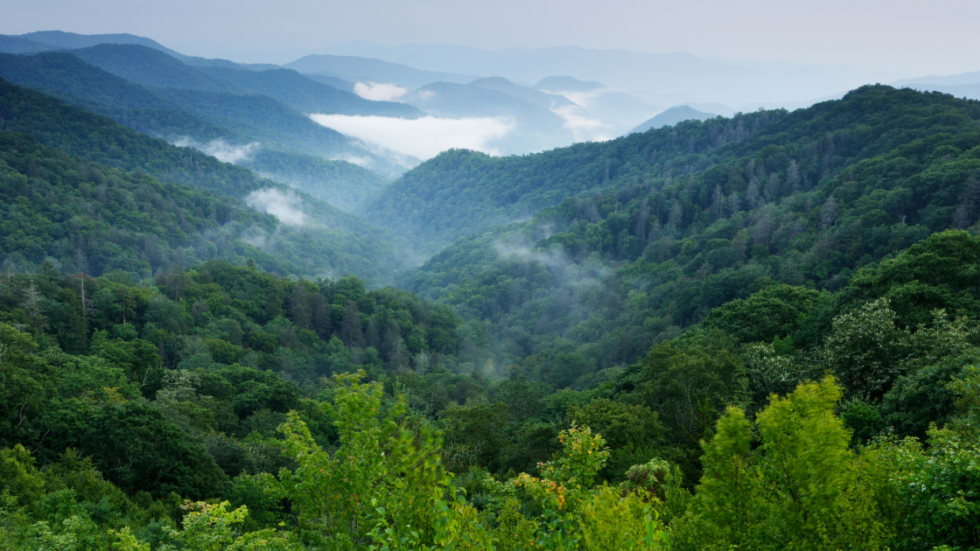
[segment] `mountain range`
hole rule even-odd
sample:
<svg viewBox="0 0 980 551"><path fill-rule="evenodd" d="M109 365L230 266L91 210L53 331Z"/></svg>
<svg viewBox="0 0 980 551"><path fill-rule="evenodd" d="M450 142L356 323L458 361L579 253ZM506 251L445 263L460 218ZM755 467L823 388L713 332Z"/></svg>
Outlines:
<svg viewBox="0 0 980 551"><path fill-rule="evenodd" d="M0 37L0 52L21 53L61 50L134 83L153 88L173 88L204 93L156 92L179 109L219 129L224 141L238 147L252 144L332 160L350 159L388 179L420 162L395 142L387 142L377 128L381 121L361 121L363 117L417 119L427 114L442 119L495 119L494 129L485 136L465 138L463 143L480 143L483 150L497 154L522 154L581 141L604 140L625 133L666 108L685 103L703 111L730 115L739 109L754 110L763 105L805 108L816 97L835 97L865 78L846 68L782 63L752 63L675 54L652 55L616 50L605 51L563 48L494 51L436 46L389 47L359 43L332 46L329 52L308 55L286 65L248 64L183 55L147 38L125 34L85 36L55 31ZM342 121L319 118L349 134L344 144L297 118L310 113L351 117ZM265 95L296 111L296 116L256 99L222 99L212 94ZM247 110L293 121L270 126L269 117L245 120ZM208 144L200 130L183 142ZM706 92L725 89L726 96Z"/></svg>
<svg viewBox="0 0 980 551"><path fill-rule="evenodd" d="M92 548L365 549L377 547L520 550L698 549L974 549L978 547L980 348L980 102L914 88L975 86L967 78L859 87L807 107L728 113L699 104L658 108L614 87L559 71L535 82L497 76L456 82L368 82L290 69L177 57L148 43L92 43L65 32L0 38L0 77L0 483L7 548ZM328 127L363 124L419 142L483 125L497 133L471 143L522 152L503 156L449 146L412 160ZM792 67L709 61L759 72ZM626 115L653 109L634 133ZM579 134L615 133L594 142Z"/></svg>
<svg viewBox="0 0 980 551"><path fill-rule="evenodd" d="M722 102L736 107L755 102L764 102L769 107L779 107L781 102L806 100L834 94L871 82L889 82L901 75L870 71L857 71L847 67L786 63L755 63L719 58L704 58L684 53L651 54L624 50L593 50L575 47L519 48L488 50L455 46L414 44L395 46L357 42L332 45L321 51L325 54L371 57L414 66L424 70L468 74L499 75L519 83L531 84L551 75L573 75L578 79L599 81L624 91L649 94L659 99L644 98L658 104L674 104L682 102Z"/></svg>

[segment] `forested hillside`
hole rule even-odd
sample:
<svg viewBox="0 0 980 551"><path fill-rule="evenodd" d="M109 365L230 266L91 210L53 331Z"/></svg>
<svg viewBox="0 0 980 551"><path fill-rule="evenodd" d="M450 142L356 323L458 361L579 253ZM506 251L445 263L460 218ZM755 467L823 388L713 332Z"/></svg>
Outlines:
<svg viewBox="0 0 980 551"><path fill-rule="evenodd" d="M861 160L871 158L935 133L963 134L975 131L980 105L939 94L927 94L884 87L867 87L851 93L841 101L827 102L796 112L767 111L702 122L687 122L598 144L579 144L534 155L497 158L466 151L450 151L430 160L393 183L388 192L360 208L365 217L400 234L414 235L418 244L435 252L460 236L472 234L488 226L526 218L569 197L587 198L597 192L638 184L709 181L686 190L681 213L684 228L712 205L717 186L727 199L734 192L743 203L740 209L756 206L745 201L752 179L756 180L753 192L768 202L772 194L781 197L791 194L794 185L807 190ZM729 177L734 162L758 157L771 164L753 166L754 175L739 169L739 178ZM794 161L799 183L782 188L790 161ZM768 189L773 172L781 179L779 189ZM670 212L656 212L662 225L666 223Z"/></svg>
<svg viewBox="0 0 980 551"><path fill-rule="evenodd" d="M976 461L980 345L975 288L980 239L956 230L934 236L878 268L863 271L835 296L792 286L774 286L714 311L705 326L658 346L614 379L586 391L562 390L517 376L495 383L466 359L481 331L442 308L392 288L367 293L359 280L291 281L215 261L186 272L161 273L150 286L140 286L121 270L100 278L67 277L46 265L37 274L7 275L0 281L0 337L3 347L2 454L5 538L18 548L39 549L57 545L141 549L214 540L232 548L366 547L403 540L450 549L627 549L784 548L793 541L801 549L932 549L941 544L966 549L977 546ZM795 347L826 324L832 318L825 336L812 346ZM359 375L322 376L362 368Z"/></svg>
<svg viewBox="0 0 980 551"><path fill-rule="evenodd" d="M41 143L98 163L130 170L138 169L161 179L192 185L220 195L243 197L267 184L250 171L228 164L189 148L178 148L121 125L111 120L34 91L0 80L0 114L3 130L30 134Z"/></svg>
<svg viewBox="0 0 980 551"><path fill-rule="evenodd" d="M652 344L677 335L684 328L700 321L711 309L777 282L833 290L845 285L856 269L887 259L931 234L949 228L970 228L980 219L980 129L977 103L886 88L870 88L855 92L843 101L814 108L821 116L799 112L782 116L804 121L774 135L750 137L732 147L740 157L687 175L675 175L673 161L657 163L664 172L647 175L636 172L622 186L590 197L568 199L525 222L487 231L454 243L401 281L427 298L449 303L463 316L488 321L496 339L498 363L523 365L531 372L554 373L553 384L590 386L591 377L637 360ZM825 121L855 119L859 113L878 124L872 127L855 123L831 134ZM677 132L704 131L698 123L683 123ZM650 141L659 131L644 133ZM797 143L791 147L772 143Z"/></svg>
<svg viewBox="0 0 980 551"><path fill-rule="evenodd" d="M32 88L92 112L107 116L140 132L165 139L172 143L187 143L212 154L215 146L229 150L250 152L228 158L262 172L280 174L287 183L306 182L314 195L346 210L352 208L351 189L366 181L379 180L375 173L342 160L327 160L354 157L372 163L373 168L385 174L399 174L405 169L350 143L348 139L307 119L304 115L270 97L184 93L154 89L127 80L96 67L69 53L53 52L29 56L0 54L0 76L16 84ZM253 88L245 89L228 84L228 88L253 94L268 91L261 86L264 82L296 100L297 109L312 108L315 101L334 102L338 111L351 102L376 104L349 93L342 97L334 97L340 91L310 81L308 86L295 80L306 78L288 71L272 71L269 78L262 77ZM219 68L181 67L205 79L209 76L201 71L213 70L226 74L262 75L266 73ZM157 52L171 63L181 64L178 60ZM315 170L312 164L325 169L325 174ZM176 95L171 100L162 96L167 94Z"/></svg>
<svg viewBox="0 0 980 551"><path fill-rule="evenodd" d="M363 202L379 193L390 182L375 173L361 168L350 163L330 161L307 155L260 150L239 164L258 174L275 181L291 186L347 212L351 212Z"/></svg>
<svg viewBox="0 0 980 551"><path fill-rule="evenodd" d="M173 164L188 183L206 170L179 162L184 151L36 93L4 83L3 126L35 134L0 133L0 255L0 481L0 540L10 549L261 549L699 550L708 549L965 551L980 548L980 297L980 104L938 95L871 86L808 110L768 112L697 122L531 156L494 159L460 150L442 155L385 189L384 212L401 238L430 246L465 236L401 279L408 292L355 277L301 277L326 264L380 258L352 224L330 234L296 223L319 215L314 198L283 202L282 188L220 162L197 189L151 174ZM269 206L279 220L243 207L240 199ZM255 229L274 235L261 252Z"/></svg>
<svg viewBox="0 0 980 551"><path fill-rule="evenodd" d="M224 163L190 148L178 148L86 111L33 91L0 81L0 115L3 129L28 134L41 143L71 155L77 155L92 163L80 173L107 174L102 164L130 171L124 178L138 183L145 176L168 185L187 186L232 199L236 209L249 209L245 202L260 210L279 216L283 224L267 216L259 226L250 223L233 230L230 238L247 242L267 251L284 264L283 272L309 276L357 273L374 284L386 283L403 264L403 255L393 247L386 233L323 202L261 177L246 169ZM20 177L41 178L54 188L50 191L52 200L75 201L62 194L81 185L100 186L101 180L66 173L74 170L49 149L29 152L37 159L13 164ZM174 262L184 266L218 256L214 252L193 254L186 264L175 251L189 246L184 234L195 234L182 222L180 231L174 238L159 236L167 249L172 247L177 255L163 255L148 264L133 264L133 273L153 273L159 268L167 269ZM35 266L47 255L66 263L76 246L56 254L46 246L32 251L27 260ZM146 245L131 241L125 254L130 258L140 258ZM110 208L128 210L141 203L125 203L125 208L114 206L104 192L97 197ZM42 176L36 167L51 160L53 174ZM224 252L221 257L243 261L247 254ZM233 219L211 213L212 220L223 226ZM132 230L152 232L150 221ZM90 216L98 221L97 208L92 204ZM199 231L211 231L210 226L200 227L190 224ZM103 246L93 239L91 247L98 250ZM227 242L223 249L230 252L235 246ZM138 197L153 197L130 189ZM12 150L8 154L25 155L23 151ZM207 209L194 217L206 218ZM11 198L23 192L17 187ZM244 217L250 221L258 212ZM108 257L99 266L109 264Z"/></svg>
<svg viewBox="0 0 980 551"><path fill-rule="evenodd" d="M359 274L375 285L387 282L403 260L385 234L326 205L311 204L313 198L297 196L281 187L267 186L248 197L248 203L261 207L261 211L250 207L245 201L212 194L171 182L163 183L148 175L111 169L38 145L30 136L0 131L3 220L0 241L0 263L12 272L33 272L47 260L64 272L97 275L121 269L139 280L163 271L195 265L217 257L242 265L250 258L264 270L299 276ZM282 217L281 221L264 210Z"/></svg>

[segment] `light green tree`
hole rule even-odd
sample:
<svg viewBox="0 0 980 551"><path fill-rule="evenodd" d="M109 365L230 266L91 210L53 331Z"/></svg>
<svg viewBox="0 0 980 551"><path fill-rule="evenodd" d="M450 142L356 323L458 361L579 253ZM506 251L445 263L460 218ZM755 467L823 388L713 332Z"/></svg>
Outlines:
<svg viewBox="0 0 980 551"><path fill-rule="evenodd" d="M341 444L333 454L323 450L313 439L309 430L298 414L292 413L280 430L286 436L286 449L299 465L293 470L282 470L281 479L298 516L298 531L304 543L335 549L353 549L373 545L380 549L410 548L419 549L437 545L441 548L454 548L462 542L481 539L484 530L474 517L475 511L455 496L440 458L441 437L429 425L407 416L407 399L400 395L391 403L384 404L382 383L360 383L364 371L357 374L338 375L333 404L323 404L334 421Z"/></svg>
<svg viewBox="0 0 980 551"><path fill-rule="evenodd" d="M676 527L678 549L762 549L803 550L882 549L887 534L879 518L872 489L864 480L861 461L849 448L850 434L833 410L842 393L835 381L829 377L818 383L804 383L785 398L774 397L767 408L757 416L757 428L762 444L752 451L753 429L740 408L731 407L719 422L717 432L711 442L705 444L704 473L691 507Z"/></svg>

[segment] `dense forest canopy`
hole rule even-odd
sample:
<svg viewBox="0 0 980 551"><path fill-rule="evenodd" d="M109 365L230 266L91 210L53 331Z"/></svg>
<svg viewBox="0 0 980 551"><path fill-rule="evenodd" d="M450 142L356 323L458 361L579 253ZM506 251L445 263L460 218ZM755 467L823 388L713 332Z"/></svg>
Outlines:
<svg viewBox="0 0 980 551"><path fill-rule="evenodd" d="M871 86L851 93L844 99L790 114L777 112L769 124L740 141L710 150L710 155L731 159L688 174L676 174L677 156L658 159L653 173L621 177L619 186L608 187L587 196L570 197L522 222L489 229L458 241L400 279L410 289L427 298L450 304L464 317L487 321L495 338L495 361L500 365L516 364L546 381L548 372L562 378L553 384L591 386L638 359L655 343L678 336L684 329L703 320L711 309L778 283L833 291L844 287L859 268L872 267L936 232L951 228L972 228L980 219L980 205L974 197L980 188L980 130L978 104L941 95ZM711 131L710 123L684 123L676 129L657 130L593 147L627 152L633 159L650 156L639 149L641 139L655 143L672 135L703 136ZM683 153L680 161L703 162L704 155ZM511 159L494 159L498 167ZM406 185L407 178L391 187Z"/></svg>
<svg viewBox="0 0 980 551"><path fill-rule="evenodd" d="M11 549L645 549L820 549L967 550L980 548L980 368L980 103L875 85L799 112L769 111L696 122L530 156L493 158L466 151L447 152L378 191L371 217L399 237L239 167L172 145L75 106L0 80L0 544ZM388 286L410 243L415 251L444 249Z"/></svg>
<svg viewBox="0 0 980 551"><path fill-rule="evenodd" d="M882 86L869 86L851 92L842 100L823 103L793 112L765 111L699 122L691 121L598 144L579 144L533 155L496 158L468 151L450 151L428 161L392 184L389 190L360 209L370 221L416 237L421 244L433 243L435 252L462 235L472 234L487 226L528 218L544 207L553 206L570 197L587 198L594 193L636 185L666 187L673 183L684 183L684 196L674 196L681 207L678 224L684 229L707 210L723 208L714 195L718 186L726 201L736 192L740 210L755 209L760 198L766 202L813 188L855 164L937 134L949 134L962 141L949 144L964 151L973 147L967 135L976 135L980 104L937 93L926 94ZM669 222L671 204L653 205L662 226ZM744 169L748 160L756 161L747 173Z"/></svg>
<svg viewBox="0 0 980 551"><path fill-rule="evenodd" d="M290 71L256 71L226 68L182 66L179 61L159 52L146 59L147 49L135 46L112 46L115 59L144 73L162 78L174 69L173 62L181 66L180 72L196 78L175 80L169 88L153 88L147 80L130 81L86 62L78 54L98 63L101 58L91 56L101 51L50 52L31 56L0 54L0 76L15 84L32 88L93 112L107 116L121 124L173 143L189 144L211 153L216 145L224 149L255 153L260 155L239 154L231 160L260 172L269 172L266 167L276 167L276 176L293 179L287 183L304 190L303 183L312 182L312 189L336 186L346 189L347 194L364 180L399 174L405 170L366 150L340 134L310 121L303 113L314 112L385 115L383 105L411 108L403 105L367 101L353 94L320 84ZM211 87L195 85L196 79L210 82L209 69L228 77ZM343 192L318 197L339 206L345 196ZM371 163L371 171L340 159L363 159ZM227 79L245 79L246 85L236 86ZM328 170L324 174L316 169L325 166ZM308 166L311 160L318 161L318 166Z"/></svg>
<svg viewBox="0 0 980 551"><path fill-rule="evenodd" d="M358 273L374 284L389 282L405 257L393 246L387 233L322 201L237 166L221 162L194 149L177 147L53 98L0 80L0 114L9 146L3 153L11 156L10 186L3 189L11 196L8 208L14 207L14 197L30 189L33 198L45 197L47 208L67 207L73 200L64 195L81 192L88 216L101 223L108 211L131 213L134 209L169 210L180 229L151 230L161 219L149 217L136 221L140 228L122 226L107 220L106 232L131 231L154 234L147 240L131 240L119 251L94 253L108 258L82 272L98 275L112 260L108 256L145 257L139 262L118 260L113 266L128 270L142 278L175 264L186 266L213 258L236 258L239 265L249 256L258 261L262 255L266 269L297 275L316 276ZM58 253L51 249L60 238L76 239L55 219L60 235L44 237L48 240L31 244L32 252L11 248L3 253L6 259L28 270L49 255L67 266L77 266L67 259L81 248L87 256L109 244L101 239L87 238L89 245L60 246ZM195 208L194 218L210 218L210 225L197 226L186 221L189 213L180 212L167 191L138 193L127 200L106 194L106 187L124 187L135 193L132 183L152 180L213 201L223 196L222 209ZM190 245L190 240L221 242L222 252ZM243 224L232 224L231 209L250 210ZM82 159L67 160L65 154L85 158L84 168L72 167ZM154 208L145 198L161 194L169 196L160 198ZM249 205L281 217L259 216ZM106 165L113 167L118 178L108 178ZM36 149L35 141L60 151ZM249 223L249 218L262 219L262 224ZM16 184L23 177L34 184ZM15 131L34 138L12 136ZM152 252L161 247L172 252ZM46 159L62 159L45 165Z"/></svg>

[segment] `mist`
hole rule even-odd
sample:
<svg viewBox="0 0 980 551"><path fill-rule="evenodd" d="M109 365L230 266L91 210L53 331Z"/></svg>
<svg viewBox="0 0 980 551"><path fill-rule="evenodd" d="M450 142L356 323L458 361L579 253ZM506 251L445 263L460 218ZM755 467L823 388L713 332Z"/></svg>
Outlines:
<svg viewBox="0 0 980 551"><path fill-rule="evenodd" d="M182 137L172 143L179 147L190 147L196 149L221 161L227 163L241 163L239 162L250 160L253 154L260 148L260 144L255 142L240 146L232 145L220 138L203 144L188 137Z"/></svg>
<svg viewBox="0 0 980 551"><path fill-rule="evenodd" d="M582 109L572 105L559 107L551 110L565 120L563 127L573 133L576 142L587 141L606 141L615 137L615 133L611 125L582 113Z"/></svg>
<svg viewBox="0 0 980 551"><path fill-rule="evenodd" d="M399 101L409 90L395 84L385 83L365 83L359 82L354 84L353 91L362 98L374 101Z"/></svg>
<svg viewBox="0 0 980 551"><path fill-rule="evenodd" d="M502 117L489 117L454 119L445 119L428 116L416 119L404 119L388 117L311 114L311 120L373 146L412 156L422 160L427 160L448 149L461 148L478 151L493 155L500 155L502 150L493 143L507 136L516 126L515 121Z"/></svg>
<svg viewBox="0 0 980 551"><path fill-rule="evenodd" d="M274 216L282 223L289 226L305 226L308 222L306 216L302 210L302 201L295 193L282 191L275 189L261 189L253 192L245 198L245 202L257 210Z"/></svg>

